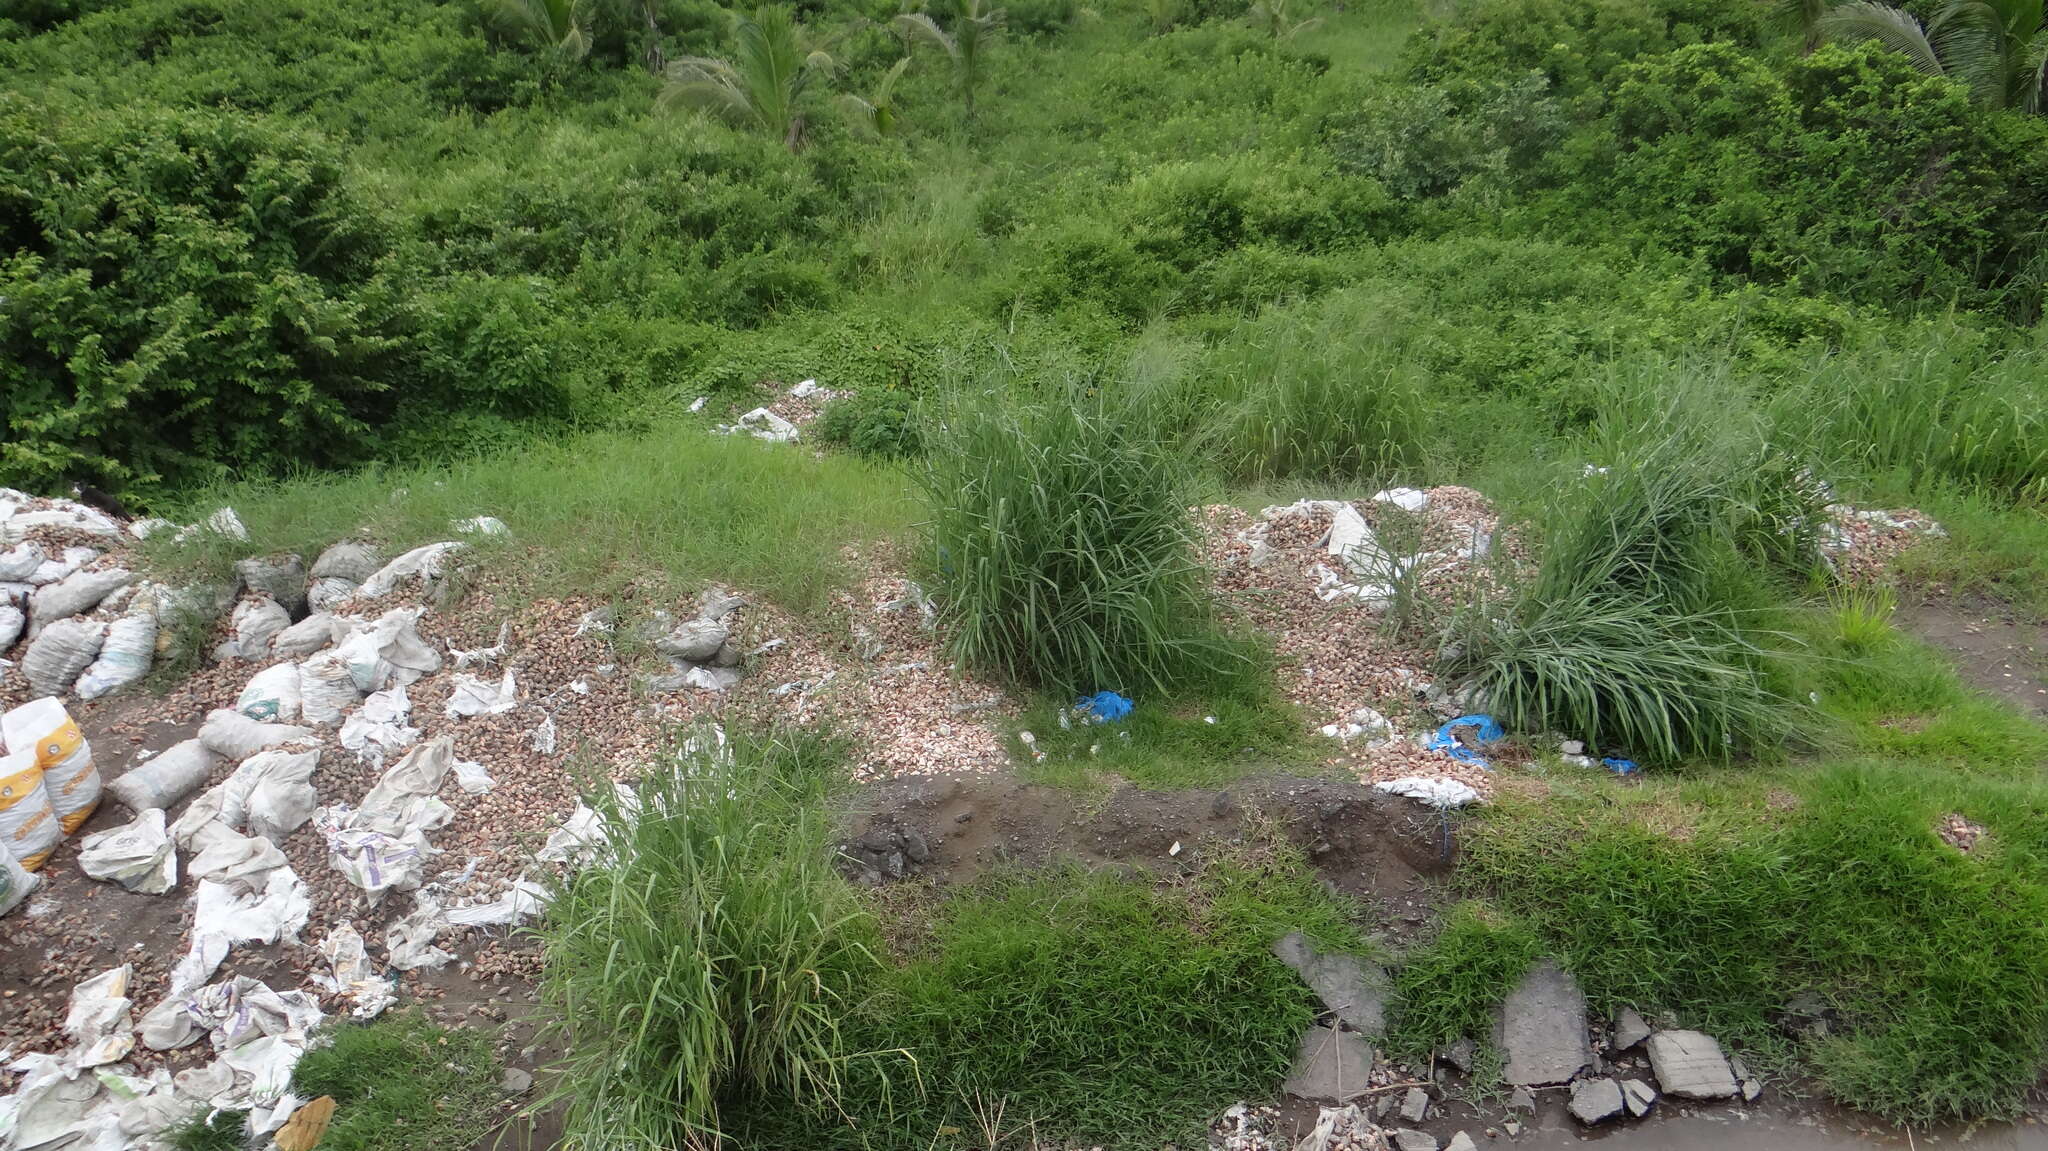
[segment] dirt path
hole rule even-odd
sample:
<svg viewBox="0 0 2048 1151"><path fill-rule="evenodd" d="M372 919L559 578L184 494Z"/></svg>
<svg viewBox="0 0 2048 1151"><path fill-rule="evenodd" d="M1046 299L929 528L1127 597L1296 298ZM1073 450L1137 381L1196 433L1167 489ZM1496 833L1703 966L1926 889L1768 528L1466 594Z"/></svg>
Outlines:
<svg viewBox="0 0 2048 1151"><path fill-rule="evenodd" d="M1901 629L1953 656L1959 674L1965 681L2034 715L2048 715L2048 624L2025 620L1999 601L1978 597L1958 601L1947 597L1931 597L1899 605L1895 619Z"/></svg>

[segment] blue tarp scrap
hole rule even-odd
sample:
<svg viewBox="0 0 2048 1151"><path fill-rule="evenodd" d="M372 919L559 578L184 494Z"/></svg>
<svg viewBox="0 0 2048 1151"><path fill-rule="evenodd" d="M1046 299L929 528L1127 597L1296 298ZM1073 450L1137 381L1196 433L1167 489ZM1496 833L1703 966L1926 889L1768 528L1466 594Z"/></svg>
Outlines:
<svg viewBox="0 0 2048 1151"><path fill-rule="evenodd" d="M1102 691L1077 701L1074 710L1082 715L1089 723L1117 723L1128 717L1134 706L1133 701L1114 691Z"/></svg>
<svg viewBox="0 0 2048 1151"><path fill-rule="evenodd" d="M1640 770L1640 766L1634 760L1618 757L1602 757L1600 762L1618 775L1626 775L1633 774Z"/></svg>
<svg viewBox="0 0 2048 1151"><path fill-rule="evenodd" d="M1441 751L1457 761L1484 768L1488 767L1487 760L1459 741L1455 733L1459 729L1466 728L1477 729L1470 732L1469 737L1475 743L1490 744L1505 738L1505 732L1501 725L1490 715L1474 714L1455 718L1442 725L1424 745L1427 750Z"/></svg>

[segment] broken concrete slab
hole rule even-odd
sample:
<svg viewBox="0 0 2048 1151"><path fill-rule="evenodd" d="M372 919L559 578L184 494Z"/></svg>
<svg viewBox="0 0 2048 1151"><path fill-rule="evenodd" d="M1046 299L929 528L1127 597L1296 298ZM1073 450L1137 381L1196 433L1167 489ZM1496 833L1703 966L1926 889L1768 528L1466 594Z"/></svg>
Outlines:
<svg viewBox="0 0 2048 1151"><path fill-rule="evenodd" d="M1455 1133L1445 1147L1444 1151L1477 1151L1476 1145L1471 1137L1462 1130Z"/></svg>
<svg viewBox="0 0 2048 1151"><path fill-rule="evenodd" d="M1631 1115L1637 1117L1642 1117L1654 1106L1659 1097L1658 1091L1640 1080L1631 1079L1622 1081L1621 1086L1625 1102Z"/></svg>
<svg viewBox="0 0 2048 1151"><path fill-rule="evenodd" d="M1543 959L1529 971L1503 1004L1500 1021L1500 1045L1506 1056L1504 1079L1511 1086L1540 1086L1566 1083L1592 1062L1593 1054L1587 1036L1585 998L1577 982L1551 960Z"/></svg>
<svg viewBox="0 0 2048 1151"><path fill-rule="evenodd" d="M1755 1102L1762 1093L1762 1086L1759 1080L1752 1078L1742 1080L1740 1087L1742 1097L1745 1102Z"/></svg>
<svg viewBox="0 0 2048 1151"><path fill-rule="evenodd" d="M1419 1124L1425 1120L1429 1112L1431 1100L1428 1092L1419 1087L1410 1087L1401 1101L1400 1112L1402 1120L1412 1124Z"/></svg>
<svg viewBox="0 0 2048 1151"><path fill-rule="evenodd" d="M1396 1151L1439 1151L1439 1141L1432 1135L1422 1131L1401 1127L1393 1132L1393 1140Z"/></svg>
<svg viewBox="0 0 2048 1151"><path fill-rule="evenodd" d="M1533 1093L1527 1087L1517 1087L1511 1094L1508 1104L1509 1110L1534 1113L1536 1109L1536 1101Z"/></svg>
<svg viewBox="0 0 2048 1151"><path fill-rule="evenodd" d="M1613 1021L1612 1038L1612 1049L1617 1052L1628 1050L1648 1039L1652 1030L1639 1012L1631 1007L1623 1007L1616 1014Z"/></svg>
<svg viewBox="0 0 2048 1151"><path fill-rule="evenodd" d="M1614 1080L1602 1077L1575 1081L1572 1085L1568 1110L1581 1124L1594 1125L1620 1114L1626 1108L1622 1088Z"/></svg>
<svg viewBox="0 0 2048 1151"><path fill-rule="evenodd" d="M1348 1027L1375 1039L1384 1033L1384 1003L1390 984L1385 972L1376 965L1347 954L1317 952L1312 943L1301 932L1292 932L1274 943L1273 954L1298 973L1330 1011Z"/></svg>
<svg viewBox="0 0 2048 1151"><path fill-rule="evenodd" d="M1293 1067L1283 1085L1285 1093L1302 1099L1327 1101L1341 1104L1364 1095L1371 1089L1370 1077L1375 1055L1368 1043L1360 1036L1331 1027L1310 1026L1302 1035Z"/></svg>
<svg viewBox="0 0 2048 1151"><path fill-rule="evenodd" d="M1648 1040L1648 1052L1653 1071L1664 1093L1684 1098L1703 1100L1728 1098L1737 1094L1738 1087L1720 1046L1715 1039L1697 1031L1659 1031Z"/></svg>
<svg viewBox="0 0 2048 1151"><path fill-rule="evenodd" d="M1478 1051L1477 1043L1468 1036L1460 1038L1441 1053L1441 1058L1462 1073L1470 1074L1476 1062Z"/></svg>

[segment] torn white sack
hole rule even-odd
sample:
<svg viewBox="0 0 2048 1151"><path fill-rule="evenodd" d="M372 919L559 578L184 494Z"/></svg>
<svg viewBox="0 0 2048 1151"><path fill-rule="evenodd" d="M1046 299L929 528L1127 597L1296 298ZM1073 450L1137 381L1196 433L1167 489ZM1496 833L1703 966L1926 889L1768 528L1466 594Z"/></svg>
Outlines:
<svg viewBox="0 0 2048 1151"><path fill-rule="evenodd" d="M82 871L91 878L116 882L128 890L146 894L162 894L176 885L178 876L177 858L162 808L153 808L142 812L130 823L91 834L81 841L78 859Z"/></svg>
<svg viewBox="0 0 2048 1151"><path fill-rule="evenodd" d="M495 685L466 673L459 673L454 676L451 694L445 706L446 714L453 717L502 714L517 706L514 672L507 668L499 682Z"/></svg>

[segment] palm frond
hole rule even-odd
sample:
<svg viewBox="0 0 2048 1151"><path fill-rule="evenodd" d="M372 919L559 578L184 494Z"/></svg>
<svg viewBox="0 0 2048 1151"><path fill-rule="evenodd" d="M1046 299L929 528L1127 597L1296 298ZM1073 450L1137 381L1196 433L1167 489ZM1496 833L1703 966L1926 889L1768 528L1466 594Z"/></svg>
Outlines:
<svg viewBox="0 0 2048 1151"><path fill-rule="evenodd" d="M1801 33L1804 51L1810 52L1820 44L1822 37L1821 22L1831 5L1831 0L1773 0L1771 7L1779 23Z"/></svg>
<svg viewBox="0 0 2048 1151"><path fill-rule="evenodd" d="M891 26L907 40L918 40L940 47L949 57L958 58L959 46L955 39L940 27L928 14L921 12L902 13L891 19Z"/></svg>
<svg viewBox="0 0 2048 1151"><path fill-rule="evenodd" d="M667 80L658 100L665 107L678 106L708 113L736 124L746 124L754 119L745 87L731 63L722 59L703 57L685 57L669 63L666 70Z"/></svg>
<svg viewBox="0 0 2048 1151"><path fill-rule="evenodd" d="M2019 66L2017 70L2015 106L2029 113L2037 114L2048 108L2048 29L2035 34L2019 53Z"/></svg>
<svg viewBox="0 0 2048 1151"><path fill-rule="evenodd" d="M1912 66L1925 74L1939 76L1948 74L1941 59L1920 23L1903 10L1872 0L1847 0L1828 11L1821 19L1821 29L1830 40L1849 43L1876 42L1907 57Z"/></svg>

